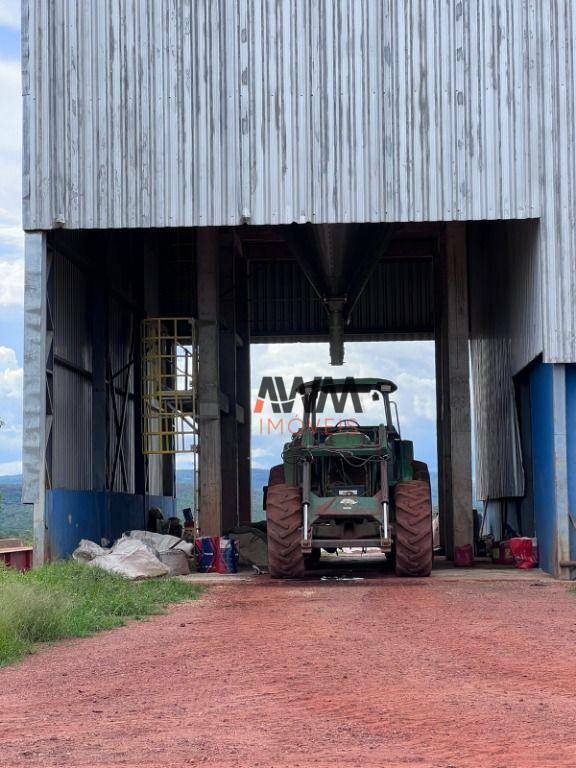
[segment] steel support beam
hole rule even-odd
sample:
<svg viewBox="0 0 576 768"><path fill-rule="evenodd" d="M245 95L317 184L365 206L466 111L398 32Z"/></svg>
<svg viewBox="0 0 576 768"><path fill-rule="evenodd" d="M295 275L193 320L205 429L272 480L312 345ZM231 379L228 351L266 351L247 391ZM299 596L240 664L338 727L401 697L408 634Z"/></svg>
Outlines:
<svg viewBox="0 0 576 768"><path fill-rule="evenodd" d="M251 392L250 367L250 327L248 293L248 266L242 252L240 241L235 237L236 311L236 398L238 469L238 510L240 523L248 523L251 519Z"/></svg>
<svg viewBox="0 0 576 768"><path fill-rule="evenodd" d="M220 235L219 264L219 350L220 393L225 395L229 407L220 413L221 437L222 507L222 526L224 532L238 525L238 440L236 415L237 387L236 336L236 295L235 262L233 235L228 232Z"/></svg>
<svg viewBox="0 0 576 768"><path fill-rule="evenodd" d="M91 283L91 326L92 348L92 490L103 491L107 490L108 436L108 400L107 377L108 331L109 300L107 286L107 249L103 249L101 268L95 271Z"/></svg>

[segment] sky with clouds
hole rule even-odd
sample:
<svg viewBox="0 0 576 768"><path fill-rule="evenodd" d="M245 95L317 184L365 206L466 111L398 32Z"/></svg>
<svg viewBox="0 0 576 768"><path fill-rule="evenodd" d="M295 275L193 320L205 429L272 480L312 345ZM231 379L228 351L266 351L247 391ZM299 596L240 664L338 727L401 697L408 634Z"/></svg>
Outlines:
<svg viewBox="0 0 576 768"><path fill-rule="evenodd" d="M23 303L23 236L21 228L21 111L20 44L20 0L0 0L0 248L0 416L5 424L0 433L0 475L19 473L21 466L22 412Z"/></svg>
<svg viewBox="0 0 576 768"><path fill-rule="evenodd" d="M21 145L20 18L20 0L0 0L0 223L0 417L6 423L0 433L0 476L21 472L23 324L23 235L21 231ZM434 348L432 342L347 343L345 367L333 368L329 365L327 344L257 345L252 346L252 387L254 404L262 376L283 376L289 387L294 376L311 379L317 376L375 376L393 379L400 387L394 399L398 402L402 434L414 440L416 455L436 469L435 391ZM262 414L253 418L253 462L256 467L266 468L278 462L283 443L289 438L286 419L284 434L268 428L268 417L278 421L267 402ZM365 413L358 419L364 423L381 421L381 405L365 401ZM298 413L298 401L293 412Z"/></svg>

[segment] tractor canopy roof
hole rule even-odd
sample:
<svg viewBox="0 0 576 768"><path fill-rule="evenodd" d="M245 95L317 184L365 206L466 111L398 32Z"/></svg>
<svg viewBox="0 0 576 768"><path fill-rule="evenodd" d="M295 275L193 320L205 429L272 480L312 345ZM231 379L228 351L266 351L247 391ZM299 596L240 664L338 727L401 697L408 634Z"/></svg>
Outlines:
<svg viewBox="0 0 576 768"><path fill-rule="evenodd" d="M298 392L301 394L317 392L346 392L355 391L359 393L368 393L376 390L385 393L391 393L397 390L396 384L389 380L376 378L359 378L349 377L345 379L333 379L330 377L320 377L309 382L302 383L298 388Z"/></svg>

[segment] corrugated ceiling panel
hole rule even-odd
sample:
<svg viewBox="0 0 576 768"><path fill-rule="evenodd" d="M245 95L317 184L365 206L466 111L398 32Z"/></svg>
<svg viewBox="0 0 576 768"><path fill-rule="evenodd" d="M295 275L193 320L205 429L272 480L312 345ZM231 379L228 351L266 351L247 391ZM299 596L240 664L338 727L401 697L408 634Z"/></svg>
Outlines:
<svg viewBox="0 0 576 768"><path fill-rule="evenodd" d="M350 324L346 326L347 338L393 337L432 338L434 330L432 260L403 260L382 260L372 275L352 314ZM295 261L253 260L250 266L250 295L251 339L290 340L300 337L322 338L328 335L328 317L320 299Z"/></svg>
<svg viewBox="0 0 576 768"><path fill-rule="evenodd" d="M351 333L376 333L380 331L392 336L397 333L403 337L407 334L432 337L434 332L434 315L433 268L432 259L420 259L416 260L404 259L396 261L384 259L380 262L374 271L352 314L350 324L346 329Z"/></svg>
<svg viewBox="0 0 576 768"><path fill-rule="evenodd" d="M84 4L39 0L24 0L25 144L25 227L52 228L59 219L69 228L216 225L238 224L244 216L254 223L442 220L529 217L539 214L537 124L533 117L534 14L525 0L480 0L474 3L409 0L280 0L199 0L193 3L176 0L89 0Z"/></svg>

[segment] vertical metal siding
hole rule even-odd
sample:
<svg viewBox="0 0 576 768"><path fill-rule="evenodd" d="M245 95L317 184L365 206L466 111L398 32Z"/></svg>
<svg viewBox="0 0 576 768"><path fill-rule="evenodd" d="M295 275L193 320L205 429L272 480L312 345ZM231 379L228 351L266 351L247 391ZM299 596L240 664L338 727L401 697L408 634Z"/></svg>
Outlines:
<svg viewBox="0 0 576 768"><path fill-rule="evenodd" d="M52 487L80 490L90 489L92 481L92 431L91 427L92 403L92 383L61 366L56 366L54 372L54 418L53 422Z"/></svg>
<svg viewBox="0 0 576 768"><path fill-rule="evenodd" d="M53 308L54 322L54 352L60 358L90 373L92 364L91 347L91 334L89 324L89 295L86 275L60 253L54 253L55 292L57 299Z"/></svg>
<svg viewBox="0 0 576 768"><path fill-rule="evenodd" d="M477 494L479 498L488 499L522 496L525 490L518 419L516 409L513 376L538 355L542 347L542 337L538 223L531 221L474 224L470 226L469 270L470 292L471 340L470 346L475 425Z"/></svg>
<svg viewBox="0 0 576 768"><path fill-rule="evenodd" d="M542 347L545 362L567 362L576 359L576 214L576 5L570 0L477 0L468 3L457 0L182 0L88 0L84 3L23 0L24 218L26 230L49 229L62 222L69 228L190 226L253 223L515 219L542 216L538 254L542 299Z"/></svg>
<svg viewBox="0 0 576 768"><path fill-rule="evenodd" d="M542 202L542 250L544 310L544 362L571 362L576 360L576 96L576 4L571 0L555 0L539 4L538 37L540 43L538 92L541 100L539 114L541 124L540 161L545 192Z"/></svg>
<svg viewBox="0 0 576 768"><path fill-rule="evenodd" d="M531 217L539 214L537 124L533 117L534 15L527 0L479 0L473 3L409 0L237 0L202 0L194 3L177 0L88 0L85 4L24 0L25 161L25 228L50 228L61 218L69 228L190 226L239 224L246 217L251 223L404 221Z"/></svg>

